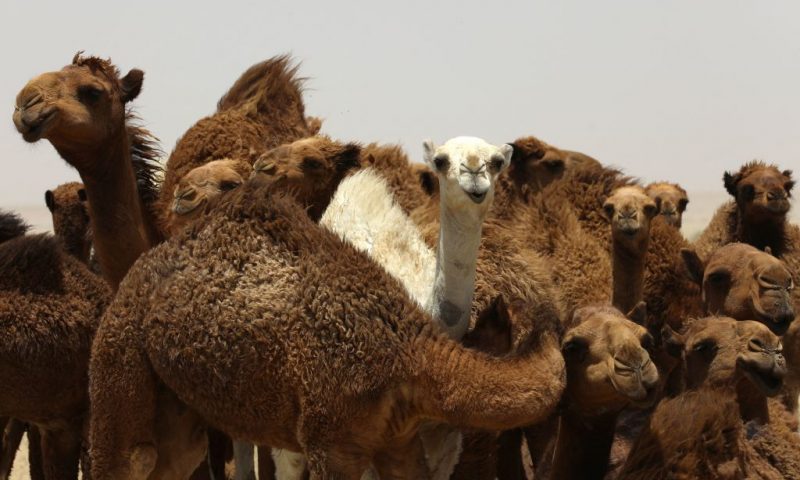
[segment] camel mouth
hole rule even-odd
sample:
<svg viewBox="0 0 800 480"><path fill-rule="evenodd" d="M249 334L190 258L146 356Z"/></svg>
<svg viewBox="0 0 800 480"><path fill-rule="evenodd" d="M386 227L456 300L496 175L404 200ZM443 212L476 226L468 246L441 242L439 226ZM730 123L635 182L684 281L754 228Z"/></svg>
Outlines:
<svg viewBox="0 0 800 480"><path fill-rule="evenodd" d="M28 122L22 119L17 124L17 128L26 142L32 143L41 139L45 134L53 122L52 121L55 117L57 113L56 109L42 112L33 122Z"/></svg>
<svg viewBox="0 0 800 480"><path fill-rule="evenodd" d="M782 198L784 199L770 200L767 204L767 210L771 213L775 214L780 215L786 214L790 208L790 204L788 199Z"/></svg>
<svg viewBox="0 0 800 480"><path fill-rule="evenodd" d="M487 191L483 191L485 192L466 192L468 196L474 203L479 204L480 204L486 199L487 195Z"/></svg>
<svg viewBox="0 0 800 480"><path fill-rule="evenodd" d="M743 363L745 376L761 391L766 395L771 397L777 395L780 391L783 385L784 375L779 371L775 371L774 369L766 370L746 361Z"/></svg>

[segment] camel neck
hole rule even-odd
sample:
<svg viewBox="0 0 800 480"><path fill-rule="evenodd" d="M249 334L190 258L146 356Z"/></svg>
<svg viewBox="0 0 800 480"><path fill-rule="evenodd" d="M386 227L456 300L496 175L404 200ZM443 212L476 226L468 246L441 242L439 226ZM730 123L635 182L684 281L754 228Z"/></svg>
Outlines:
<svg viewBox="0 0 800 480"><path fill-rule="evenodd" d="M578 413L567 410L560 416L558 434L551 477L561 479L602 479L605 475L608 465L608 461L614 436L615 425L618 413L611 413L595 416L584 416Z"/></svg>
<svg viewBox="0 0 800 480"><path fill-rule="evenodd" d="M769 423L769 413L767 399L765 395L757 390L747 379L742 379L736 384L737 401L739 405L740 413L743 422L755 421L763 425Z"/></svg>
<svg viewBox="0 0 800 480"><path fill-rule="evenodd" d="M474 290L478 250L480 244L482 223L484 218L483 209L457 214L449 209L442 199L440 205L441 212L439 238L436 256L436 267L433 287L425 309L438 319L452 339L460 339L465 334L468 327Z"/></svg>
<svg viewBox="0 0 800 480"><path fill-rule="evenodd" d="M738 232L739 241L753 246L760 250L770 247L773 255L778 256L783 255L785 248L785 221L777 221L773 218L766 218L744 219L744 212L739 211Z"/></svg>
<svg viewBox="0 0 800 480"><path fill-rule="evenodd" d="M613 239L612 244L613 268L612 272L613 280L613 291L612 304L624 313L629 312L639 302L643 299L645 260L649 241L645 240L635 249L630 249Z"/></svg>
<svg viewBox="0 0 800 480"><path fill-rule="evenodd" d="M95 253L104 277L114 290L137 258L155 243L152 225L146 224L145 210L138 193L135 173L131 162L129 141L124 129L116 138L102 145L90 154L83 153L80 158L71 159L69 155L61 155L73 165L92 165L86 168L78 168L89 202L89 212L92 229Z"/></svg>

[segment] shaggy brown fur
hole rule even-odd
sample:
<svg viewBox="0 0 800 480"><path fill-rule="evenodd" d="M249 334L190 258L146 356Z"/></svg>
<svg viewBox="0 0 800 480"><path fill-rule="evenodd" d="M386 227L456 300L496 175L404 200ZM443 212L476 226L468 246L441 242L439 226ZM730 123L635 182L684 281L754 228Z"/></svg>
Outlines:
<svg viewBox="0 0 800 480"><path fill-rule="evenodd" d="M319 129L319 120L309 126L306 121L302 96L303 79L297 77L297 66L293 66L290 56L285 55L272 58L254 65L244 72L218 103L218 109L214 114L198 121L179 139L166 164L166 171L157 209L163 214L169 211L177 182L193 169L213 160L228 158L241 160L251 164L265 151L278 146L316 133Z"/></svg>
<svg viewBox="0 0 800 480"><path fill-rule="evenodd" d="M56 239L48 235L21 235L0 244L0 329L4 341L0 343L0 382L4 387L0 392L0 416L12 417L35 425L41 434L45 478L76 478L83 423L88 406L87 375L90 346L99 318L110 297L106 284L97 276L89 272L84 264L64 252ZM21 230L6 214L0 214L0 231Z"/></svg>
<svg viewBox="0 0 800 480"><path fill-rule="evenodd" d="M501 361L468 351L449 340L404 296L402 287L365 256L311 222L292 201L249 184L221 198L214 215L149 253L131 272L102 321L92 355L92 462L94 478L115 478L144 474L165 464L156 464L156 425L158 386L161 382L207 422L222 427L235 438L303 451L309 460L312 478L358 478L372 459L379 472L417 478L424 466L418 446L404 443L414 435L416 422L424 418L468 427L502 429L536 421L551 413L564 385L563 366L557 350L554 311L532 336L523 356ZM215 262L220 268L213 274L202 274Z"/></svg>
<svg viewBox="0 0 800 480"><path fill-rule="evenodd" d="M77 182L69 182L61 185L54 189L45 191L45 202L52 216L54 234L60 238L66 251L88 265L91 251L92 243L86 193L82 184Z"/></svg>
<svg viewBox="0 0 800 480"><path fill-rule="evenodd" d="M122 78L118 69L108 60L82 56L79 52L70 64L59 71L42 74L29 82L18 95L13 119L17 129L28 143L46 138L67 162L79 171L87 194L96 254L105 277L114 289L137 257L160 240L161 236L153 221L152 203L155 196L155 179L159 166L154 160L160 153L151 134L135 124L135 119L125 106L141 92L144 72L135 68Z"/></svg>

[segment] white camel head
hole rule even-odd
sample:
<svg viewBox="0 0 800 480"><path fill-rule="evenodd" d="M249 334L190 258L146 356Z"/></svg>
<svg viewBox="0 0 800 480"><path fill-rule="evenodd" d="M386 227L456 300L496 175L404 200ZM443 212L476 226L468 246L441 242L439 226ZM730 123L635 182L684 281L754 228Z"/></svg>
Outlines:
<svg viewBox="0 0 800 480"><path fill-rule="evenodd" d="M447 205L459 209L477 205L481 206L480 210L485 214L491 204L496 178L509 164L514 149L507 143L497 147L477 137L456 137L437 147L430 139L423 143L425 161L436 174L439 180L439 189L442 199Z"/></svg>

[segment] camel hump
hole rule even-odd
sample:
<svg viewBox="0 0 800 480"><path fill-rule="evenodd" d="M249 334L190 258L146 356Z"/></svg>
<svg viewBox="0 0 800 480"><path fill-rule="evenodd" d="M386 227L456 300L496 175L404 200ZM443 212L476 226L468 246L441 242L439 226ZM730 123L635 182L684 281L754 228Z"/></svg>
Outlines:
<svg viewBox="0 0 800 480"><path fill-rule="evenodd" d="M2 243L25 234L30 228L22 219L19 215L9 212L0 211L0 243Z"/></svg>
<svg viewBox="0 0 800 480"><path fill-rule="evenodd" d="M276 110L283 111L299 108L301 115L303 111L302 94L302 87L303 79L296 76L298 68L293 62L289 55L280 55L253 65L240 76L233 85L219 100L217 106L218 112L246 106L251 108L255 107L255 114L266 114L268 110L272 112Z"/></svg>

